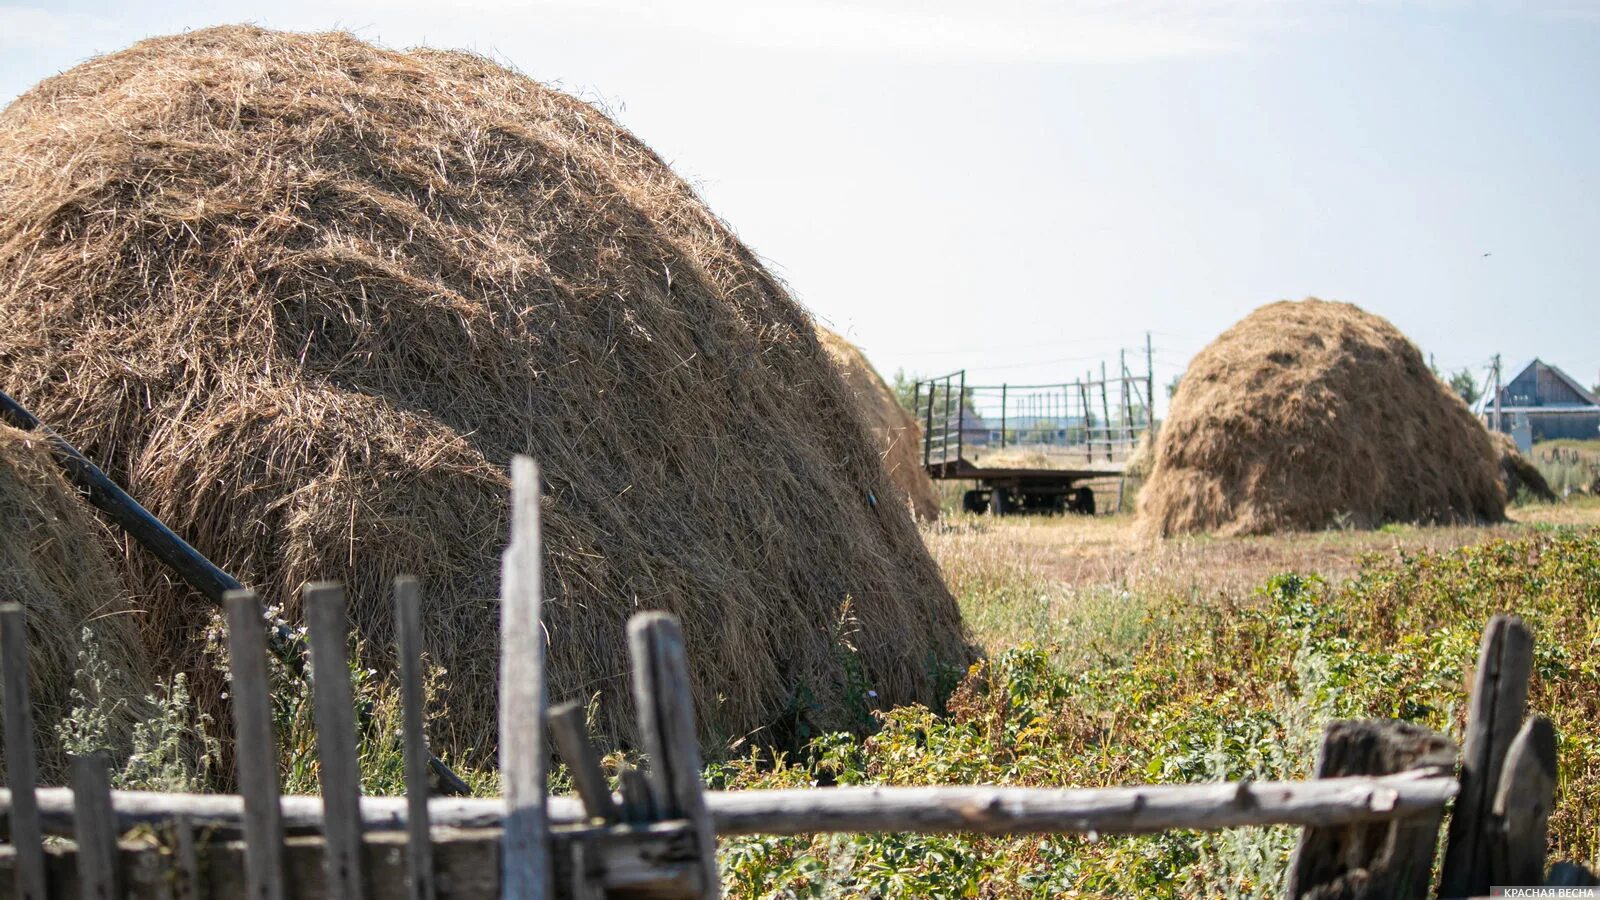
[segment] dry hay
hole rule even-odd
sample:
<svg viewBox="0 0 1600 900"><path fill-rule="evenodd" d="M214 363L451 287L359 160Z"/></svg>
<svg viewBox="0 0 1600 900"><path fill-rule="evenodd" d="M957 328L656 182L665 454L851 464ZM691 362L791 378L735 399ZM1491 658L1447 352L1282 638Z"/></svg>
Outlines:
<svg viewBox="0 0 1600 900"><path fill-rule="evenodd" d="M1490 433L1498 457L1501 480L1508 498L1515 500L1524 489L1532 499L1544 502L1559 502L1559 498L1536 466L1520 452L1514 439L1508 434L1494 431Z"/></svg>
<svg viewBox="0 0 1600 900"><path fill-rule="evenodd" d="M819 324L816 331L822 344L834 362L855 400L857 407L879 452L891 483L898 489L902 502L909 502L916 517L924 522L938 519L939 507L932 483L922 465L922 431L915 419L899 402L892 389L855 345Z"/></svg>
<svg viewBox="0 0 1600 900"><path fill-rule="evenodd" d="M1345 526L1372 527L1388 522L1474 522L1503 520L1506 498L1499 481L1498 457L1484 428L1454 393L1431 373L1415 346L1387 321L1349 304L1312 300L1269 304L1248 315L1197 355L1182 378L1158 438L1154 469L1140 496L1141 527L1160 536L1208 530L1225 534L1255 534Z"/></svg>
<svg viewBox="0 0 1600 900"><path fill-rule="evenodd" d="M803 310L650 149L592 107L471 54L425 50L392 53L343 34L298 35L231 26L146 41L43 82L0 114L0 364L6 385L214 561L296 616L304 581L342 579L371 652L391 646L389 579L409 571L424 579L427 650L448 671L436 741L482 757L493 752L498 579L511 455L526 451L544 463L547 610L554 698L600 696L608 732L627 720L624 620L637 609L666 608L684 619L704 735L711 741L770 727L841 725L864 677L883 705L933 700L936 667L969 658L958 611L904 508L868 499L890 493L881 463ZM130 551L131 585L150 607L146 632L164 661L205 672L193 649L210 611L143 554Z"/></svg>
<svg viewBox="0 0 1600 900"><path fill-rule="evenodd" d="M73 705L72 696L85 627L93 630L95 651L107 667L107 677L98 686L103 709L110 714L112 730L121 731L139 711L138 690L145 685L149 672L125 589L111 565L109 535L73 488L66 483L47 446L35 436L0 424L0 562L0 603L18 603L26 609L29 649L29 677L40 767L46 783L62 783L67 765L59 744L50 737Z"/></svg>
<svg viewBox="0 0 1600 900"><path fill-rule="evenodd" d="M1124 471L1127 476L1142 479L1147 478L1153 470L1155 462L1155 449L1159 432L1159 422L1142 432L1124 465Z"/></svg>

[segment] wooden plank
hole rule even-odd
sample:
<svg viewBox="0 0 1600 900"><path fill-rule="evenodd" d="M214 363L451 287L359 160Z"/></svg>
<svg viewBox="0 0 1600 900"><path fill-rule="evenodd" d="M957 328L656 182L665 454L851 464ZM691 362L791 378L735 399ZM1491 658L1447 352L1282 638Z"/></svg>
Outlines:
<svg viewBox="0 0 1600 900"><path fill-rule="evenodd" d="M1505 757L1525 715L1533 651L1532 636L1519 617L1498 614L1492 618L1483 635L1478 664L1469 701L1460 775L1461 793L1453 809L1439 891L1442 896L1461 897L1487 894L1491 886L1490 849L1499 830L1491 809Z"/></svg>
<svg viewBox="0 0 1600 900"><path fill-rule="evenodd" d="M624 822L634 824L643 824L659 819L648 778L643 771L624 763L619 769L618 776L622 805L621 814Z"/></svg>
<svg viewBox="0 0 1600 900"><path fill-rule="evenodd" d="M194 827L206 833L234 837L241 833L247 806L238 795L113 791L113 803L119 831L127 831L142 825L157 826L180 814L189 816ZM435 826L462 828L499 827L505 817L506 803L502 798L433 797L429 801L429 822ZM294 834L320 834L324 820L322 797L313 795L283 796L280 801L280 821L284 831ZM406 832L409 801L406 797L361 797L363 830ZM46 835L72 836L71 790L57 787L36 789L41 825ZM588 818L576 797L551 797L546 800L551 822L560 824L583 824ZM10 792L0 788L0 815L9 803Z"/></svg>
<svg viewBox="0 0 1600 900"><path fill-rule="evenodd" d="M510 541L502 559L500 719L500 765L507 804L502 861L504 867L503 896L510 900L542 900L548 895L552 877L547 844L546 795L544 648L540 622L542 601L542 554L540 530L540 474L537 466L529 457L517 456L512 461L512 500Z"/></svg>
<svg viewBox="0 0 1600 900"><path fill-rule="evenodd" d="M1583 866L1575 863L1563 861L1557 863L1551 867L1545 881L1546 886L1578 887L1591 886L1600 886L1600 877Z"/></svg>
<svg viewBox="0 0 1600 900"><path fill-rule="evenodd" d="M77 868L80 886L80 896L86 900L113 900L122 896L118 876L119 865L117 839L112 812L109 779L110 760L108 754L98 751L87 755L73 757L71 763L74 802L75 838L77 846Z"/></svg>
<svg viewBox="0 0 1600 900"><path fill-rule="evenodd" d="M167 829L170 845L173 851L173 876L170 884L172 900L198 900L202 897L209 896L200 880L199 859L192 822L185 816L180 814L174 818Z"/></svg>
<svg viewBox="0 0 1600 900"><path fill-rule="evenodd" d="M589 816L610 823L619 822L619 814L600 764L600 756L591 739L586 726L584 708L576 702L566 702L552 708L547 718L551 733L558 751L571 773L575 786Z"/></svg>
<svg viewBox="0 0 1600 900"><path fill-rule="evenodd" d="M1553 808L1557 777L1557 738L1552 723L1543 716L1527 720L1508 750L1494 799L1493 812L1501 827L1500 838L1492 847L1491 881L1498 885L1535 886L1544 882L1548 819Z"/></svg>
<svg viewBox="0 0 1600 900"><path fill-rule="evenodd" d="M1160 785L1081 789L1051 789L1012 787L842 787L705 793L705 801L719 835L899 831L914 833L1143 833L1177 828L1207 830L1264 825L1330 826L1402 817L1443 806L1459 792L1456 778L1405 773L1391 776L1362 776L1305 781ZM119 830L164 821L181 812L191 815L197 827L223 831L237 828L241 819L241 799L234 796L112 792ZM433 798L429 805L433 827L495 827L504 820L507 804L499 798ZM368 831L405 831L406 799L401 797L363 797L363 824ZM37 790L42 825L47 833L70 835L71 792L60 787ZM283 797L283 821L296 831L314 831L322 822L320 797ZM576 798L554 797L546 800L552 824L583 823L588 816ZM0 809L10 796L0 791Z"/></svg>
<svg viewBox="0 0 1600 900"><path fill-rule="evenodd" d="M1310 896L1325 900L1336 898L1425 898L1429 891L1442 809L1432 808L1404 818L1328 828L1304 828L1291 861L1286 897L1293 899ZM1456 764L1456 746L1448 738L1429 729L1396 720L1335 721L1326 728L1315 771L1317 779L1356 775L1384 775L1419 770L1434 776L1449 776Z"/></svg>
<svg viewBox="0 0 1600 900"><path fill-rule="evenodd" d="M689 898L699 875L687 822L675 821L638 828L582 826L552 830L554 874L565 881L572 877L575 849L580 843L598 888L611 900L635 898ZM440 900L479 900L501 892L500 830L439 828L434 830L436 879ZM404 896L409 877L406 856L407 837L401 832L370 834L363 846L363 868L371 898ZM164 849L143 840L123 842L120 853L126 896L140 900L157 900L167 894L172 862ZM199 844L199 866L214 898L242 897L247 889L244 867L245 846L241 841L215 841ZM296 876L293 889L296 900L324 900L330 896L324 868L325 842L319 835L286 838L283 857ZM46 868L61 897L79 895L75 850L64 842L46 850ZM13 848L0 846L0 877L9 877L16 861Z"/></svg>
<svg viewBox="0 0 1600 900"><path fill-rule="evenodd" d="M716 862L716 831L704 803L703 764L696 733L689 669L681 629L676 618L661 612L646 612L633 615L628 626L630 653L634 670L633 690L641 734L652 763L652 789L659 811L669 818L687 818L697 834L704 881L702 897L715 897L719 895L720 878Z"/></svg>
<svg viewBox="0 0 1600 900"><path fill-rule="evenodd" d="M46 900L46 884L40 820L35 794L37 772L28 667L29 663L26 632L26 613L21 605L14 603L0 604L0 689L4 707L3 735L9 795L7 808L11 843L16 847L17 861L14 871L14 891L19 900Z"/></svg>
<svg viewBox="0 0 1600 900"><path fill-rule="evenodd" d="M280 809L275 737L272 729L263 609L254 592L245 590L227 592L223 598L227 617L231 680L230 689L235 726L237 771L243 832L247 849L244 866L246 889L243 895L253 900L283 900L285 894L282 852L283 832Z"/></svg>
<svg viewBox="0 0 1600 900"><path fill-rule="evenodd" d="M362 900L359 748L348 659L349 627L343 589L339 584L323 582L306 585L303 594L303 606L308 624L313 670L313 696L319 765L319 783L324 801L325 820L324 827L328 847L326 862L331 896L344 900Z"/></svg>
<svg viewBox="0 0 1600 900"><path fill-rule="evenodd" d="M402 576L395 580L397 651L403 711L404 749L406 771L409 895L413 900L434 900L436 893L433 879L428 808L429 786L428 750L425 733L425 703L422 650L419 582L414 577Z"/></svg>
<svg viewBox="0 0 1600 900"><path fill-rule="evenodd" d="M708 793L705 798L719 834L806 834L832 832L982 833L987 834L1057 833L1133 834L1175 829L1208 830L1274 824L1328 826L1391 819L1442 808L1458 792L1455 778L1408 773L1394 776L1337 778L1313 781L1194 784L1063 790L1005 787L844 787Z"/></svg>

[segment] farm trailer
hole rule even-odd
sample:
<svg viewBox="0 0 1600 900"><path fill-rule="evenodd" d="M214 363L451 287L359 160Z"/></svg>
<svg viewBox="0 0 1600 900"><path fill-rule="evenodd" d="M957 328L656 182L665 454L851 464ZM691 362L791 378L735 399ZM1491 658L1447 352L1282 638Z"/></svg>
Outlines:
<svg viewBox="0 0 1600 900"><path fill-rule="evenodd" d="M923 466L931 479L974 482L975 486L963 493L963 510L1001 515L1025 512L1095 514L1098 503L1092 483L1117 481L1119 509L1127 460L1152 423L1152 373L1134 374L1123 363L1120 376L1087 377L1058 384L1008 385L968 385L965 369L916 383L914 399L916 417L923 430Z"/></svg>

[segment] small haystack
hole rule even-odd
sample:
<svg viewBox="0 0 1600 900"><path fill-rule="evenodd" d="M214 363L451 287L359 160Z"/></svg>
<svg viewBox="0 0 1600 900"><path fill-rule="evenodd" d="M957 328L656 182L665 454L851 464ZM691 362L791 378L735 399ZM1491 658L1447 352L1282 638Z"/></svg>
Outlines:
<svg viewBox="0 0 1600 900"><path fill-rule="evenodd" d="M624 621L637 609L664 608L683 618L706 739L854 722L843 703L865 678L883 705L932 700L939 667L969 658L958 611L903 506L867 501L890 491L877 451L803 310L650 149L594 108L472 54L385 51L345 34L300 35L227 26L146 41L46 80L0 115L0 374L9 388L210 558L296 617L303 582L341 579L369 653L392 646L390 578L409 571L423 578L427 651L445 667L441 747L482 757L494 753L498 573L512 454L531 453L546 472L546 594L554 698L601 698L608 731L627 721ZM165 663L205 671L195 649L211 610L145 555L130 553L132 587L150 611L148 632Z"/></svg>
<svg viewBox="0 0 1600 900"><path fill-rule="evenodd" d="M93 633L95 651L107 670L99 686L100 709L108 714L113 732L121 732L140 707L136 699L147 686L149 669L123 584L115 573L108 555L113 546L105 529L60 472L47 446L35 436L0 424L0 588L0 603L20 603L27 613L29 648L29 674L40 765L47 781L58 782L65 777L66 759L53 734L73 705L70 694L80 665L81 635L87 626Z"/></svg>
<svg viewBox="0 0 1600 900"><path fill-rule="evenodd" d="M1182 379L1158 438L1154 468L1141 493L1139 511L1145 530L1162 536L1192 532L1255 534L1345 526L1372 527L1387 522L1474 522L1503 520L1506 497L1499 480L1498 458L1487 433L1461 400L1430 371L1417 349L1389 322L1349 304L1312 300L1273 303L1251 313L1196 356Z"/></svg>
<svg viewBox="0 0 1600 900"><path fill-rule="evenodd" d="M899 402L891 388L856 346L823 326L817 325L817 334L855 399L856 405L878 449L890 479L903 498L900 502L909 502L917 518L925 522L938 518L939 506L931 480L922 466L922 431L915 419Z"/></svg>
<svg viewBox="0 0 1600 900"><path fill-rule="evenodd" d="M1543 502L1559 502L1559 498L1537 467L1521 453L1512 437L1502 432L1490 432L1499 460L1501 480L1509 500L1514 500L1524 491L1533 499Z"/></svg>

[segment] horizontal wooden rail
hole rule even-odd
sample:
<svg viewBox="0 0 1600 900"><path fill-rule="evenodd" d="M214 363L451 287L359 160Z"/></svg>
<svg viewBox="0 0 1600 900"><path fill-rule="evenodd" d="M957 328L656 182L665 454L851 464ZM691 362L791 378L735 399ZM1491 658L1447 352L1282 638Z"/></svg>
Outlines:
<svg viewBox="0 0 1600 900"><path fill-rule="evenodd" d="M858 787L707 793L707 802L719 834L853 832L984 833L1139 833L1171 829L1216 829L1263 825L1332 825L1398 818L1443 807L1457 792L1457 781L1446 775L1409 773L1395 776L1338 778L1304 782L1214 783L1062 790L1009 787Z"/></svg>
<svg viewBox="0 0 1600 900"><path fill-rule="evenodd" d="M755 791L706 792L706 804L718 835L898 831L922 833L1027 833L1050 832L1140 833L1174 828L1211 829L1280 824L1328 826L1399 818L1444 806L1458 792L1455 778L1423 771L1376 777L1345 777L1296 782L1241 782L1059 790L1015 787L853 787ZM168 822L181 815L197 828L234 829L242 822L242 803L237 796L114 791L111 800L120 829ZM505 801L494 798L432 798L428 807L434 826L460 828L498 827L504 815ZM361 820L366 831L404 831L408 811L404 797L362 797ZM40 788L36 797L45 831L65 835L72 834L72 792L66 788ZM286 796L281 799L284 830L294 833L314 833L322 827L322 800L314 796ZM576 797L550 797L549 813L551 824L576 824L586 821L582 805ZM0 791L0 813L9 809L10 792Z"/></svg>

